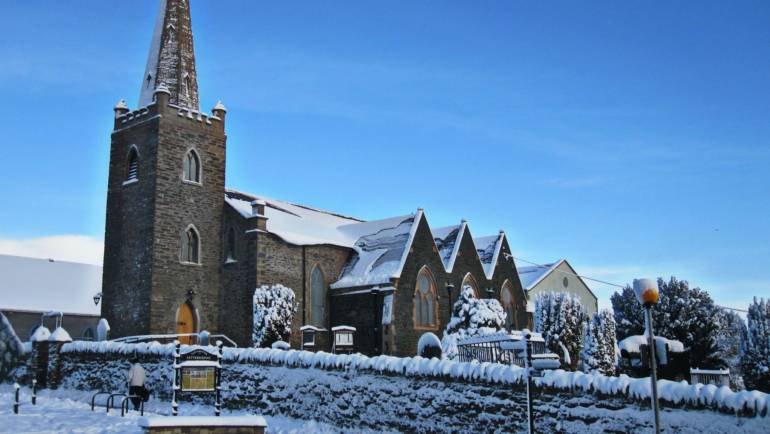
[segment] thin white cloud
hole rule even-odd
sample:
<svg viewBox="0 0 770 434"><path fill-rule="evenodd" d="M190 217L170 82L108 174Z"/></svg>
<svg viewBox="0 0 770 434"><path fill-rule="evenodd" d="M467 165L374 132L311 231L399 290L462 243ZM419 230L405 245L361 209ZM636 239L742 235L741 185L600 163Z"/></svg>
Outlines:
<svg viewBox="0 0 770 434"><path fill-rule="evenodd" d="M103 240L92 237L80 235L58 235L27 239L0 239L0 254L28 257L52 259L59 261L63 261L98 265L102 265L104 244Z"/></svg>

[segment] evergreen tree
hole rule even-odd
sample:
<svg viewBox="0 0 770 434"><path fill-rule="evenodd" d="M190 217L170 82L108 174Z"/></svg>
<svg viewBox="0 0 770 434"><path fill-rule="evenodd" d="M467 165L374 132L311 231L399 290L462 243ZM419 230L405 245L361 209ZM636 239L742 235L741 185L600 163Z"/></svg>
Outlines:
<svg viewBox="0 0 770 434"><path fill-rule="evenodd" d="M558 293L542 293L537 295L535 311L535 325L536 331L542 334L548 349L562 357L562 362L574 371L576 369L582 347L583 327L585 320L584 310L578 298L572 294L564 292Z"/></svg>
<svg viewBox="0 0 770 434"><path fill-rule="evenodd" d="M586 323L583 344L583 348L581 352L581 359L583 363L583 369L587 372L597 371L605 375L614 375L616 371L616 338L615 323L613 313L607 310L603 310L593 315L590 320Z"/></svg>
<svg viewBox="0 0 770 434"><path fill-rule="evenodd" d="M19 364L19 360L22 354L22 344L10 323L1 311L0 314L0 384L8 374Z"/></svg>
<svg viewBox="0 0 770 434"><path fill-rule="evenodd" d="M718 355L719 359L725 362L730 371L730 377L731 387L735 390L742 390L745 388L742 377L741 356L744 341L747 334L747 329L744 321L739 315L732 311L720 308L718 311L718 328L716 341L718 350Z"/></svg>
<svg viewBox="0 0 770 434"><path fill-rule="evenodd" d="M718 309L707 292L697 288L690 288L688 282L671 277L667 282L659 278L660 299L658 304L653 307L653 320L656 335L680 341L690 350L690 363L692 367L711 369L725 367L726 363L720 359L716 340L718 331ZM611 299L616 320L618 337L622 339L631 335L640 335L644 333L644 316L642 308L631 289L627 287L620 293L614 293Z"/></svg>
<svg viewBox="0 0 770 434"><path fill-rule="evenodd" d="M630 286L627 286L619 292L615 292L611 297L611 301L613 309L615 322L617 329L617 339L621 340L634 335L644 335L645 327L642 307L638 301L634 292Z"/></svg>
<svg viewBox="0 0 770 434"><path fill-rule="evenodd" d="M275 341L288 341L291 334L291 325L294 314L298 311L293 290L282 285L277 284L272 286L266 285L256 288L253 299L253 346L258 347L270 347Z"/></svg>
<svg viewBox="0 0 770 434"><path fill-rule="evenodd" d="M770 393L770 304L763 298L758 301L756 297L749 307L747 317L747 333L744 344L744 350L741 358L742 362L743 377L747 388Z"/></svg>
<svg viewBox="0 0 770 434"><path fill-rule="evenodd" d="M453 359L457 357L457 342L462 339L500 332L504 328L506 315L498 300L494 299L477 299L471 286L467 285L462 288L457 300L453 305L452 316L445 330L442 342L443 353L445 358Z"/></svg>

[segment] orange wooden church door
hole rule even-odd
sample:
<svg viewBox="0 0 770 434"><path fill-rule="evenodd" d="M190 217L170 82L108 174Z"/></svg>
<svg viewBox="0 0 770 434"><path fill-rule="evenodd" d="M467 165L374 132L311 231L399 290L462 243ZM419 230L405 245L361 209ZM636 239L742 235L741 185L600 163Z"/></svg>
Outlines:
<svg viewBox="0 0 770 434"><path fill-rule="evenodd" d="M185 334L194 333L194 315L192 307L189 303L186 302L180 306L177 316L176 333L179 334ZM193 338L186 336L184 337L179 337L180 343L188 345L192 344Z"/></svg>

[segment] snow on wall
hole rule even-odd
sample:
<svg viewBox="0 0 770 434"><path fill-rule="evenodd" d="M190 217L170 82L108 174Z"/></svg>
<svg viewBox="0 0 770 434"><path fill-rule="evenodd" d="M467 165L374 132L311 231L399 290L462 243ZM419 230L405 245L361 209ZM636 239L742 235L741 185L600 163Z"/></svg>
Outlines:
<svg viewBox="0 0 770 434"><path fill-rule="evenodd" d="M334 371L379 377L384 375L391 379L398 377L407 382L427 380L441 381L446 383L500 385L506 390L518 390L523 383L525 369L512 365L431 359L419 357L365 356L359 354L337 355L327 353L259 348L224 348L223 361L228 365L224 372L225 377L232 368L255 373L269 366L296 368L282 376L307 375L311 378L317 374L317 370ZM665 405L715 409L719 410L768 416L770 412L770 395L756 391L733 392L726 387L659 380L660 396ZM648 402L651 395L649 378L610 377L595 373L590 374L555 370L545 372L543 378L535 378L536 385L544 389L597 394L603 396L613 396L631 402ZM158 369L157 380L171 376L170 362L174 352L173 344L162 345L157 343L130 344L110 342L73 342L63 345L61 353L69 353L80 360L95 359L94 355L104 355L118 363L123 362L127 370L126 356L135 354L160 361ZM168 379L156 391L163 392L170 384ZM77 365L69 368L71 372L81 371ZM77 372L78 376L89 376L93 373ZM96 378L111 378L103 372ZM238 389L237 381L230 386Z"/></svg>

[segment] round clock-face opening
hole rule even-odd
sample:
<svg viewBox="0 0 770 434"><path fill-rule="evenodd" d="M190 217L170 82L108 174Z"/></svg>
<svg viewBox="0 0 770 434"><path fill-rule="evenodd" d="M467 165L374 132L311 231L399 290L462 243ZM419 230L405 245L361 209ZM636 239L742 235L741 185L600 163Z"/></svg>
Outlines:
<svg viewBox="0 0 770 434"><path fill-rule="evenodd" d="M565 288L568 287L569 283L569 281L567 277L564 277L563 280L563 285Z"/></svg>

